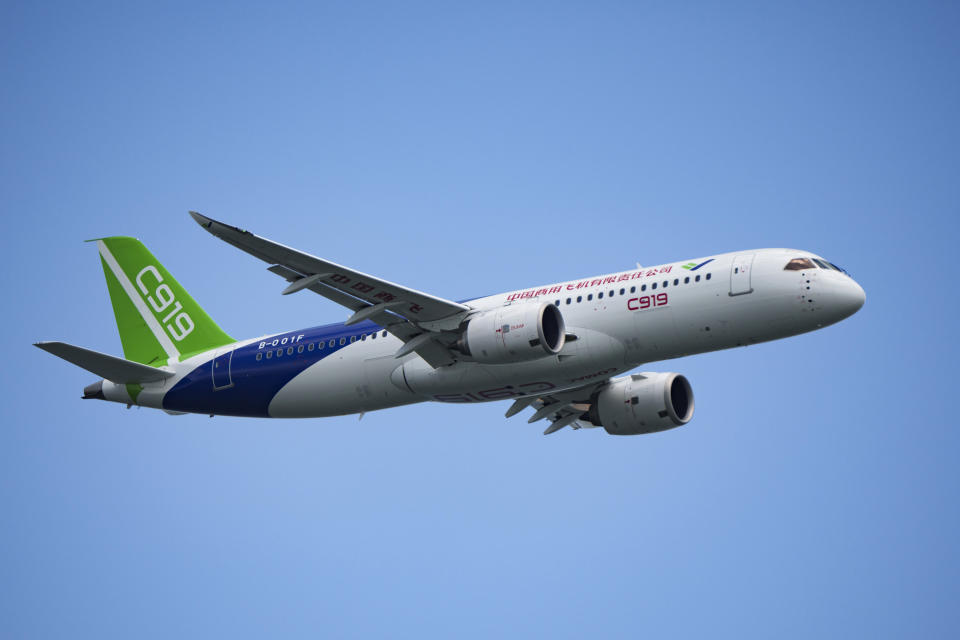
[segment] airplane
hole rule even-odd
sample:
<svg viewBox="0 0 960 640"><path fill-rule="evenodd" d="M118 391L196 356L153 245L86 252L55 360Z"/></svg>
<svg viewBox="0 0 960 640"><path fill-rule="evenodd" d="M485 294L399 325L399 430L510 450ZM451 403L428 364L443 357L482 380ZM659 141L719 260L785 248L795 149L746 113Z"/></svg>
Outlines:
<svg viewBox="0 0 960 640"><path fill-rule="evenodd" d="M346 307L352 314L343 322L234 340L217 325L137 238L115 236L96 240L123 348L124 359L62 342L40 342L34 345L103 378L85 388L82 397L160 409L168 413L283 418L323 417L356 414L427 401L468 404L509 400L508 418L531 408L528 422L549 421L545 435L569 426L574 430L601 427L610 435L651 434L687 424L694 414L694 395L687 377L673 372L629 372L645 363L786 338L831 325L856 313L865 303L864 289L845 271L812 252L790 249L760 249L734 252L522 289L458 302L443 299L319 258L191 211L192 218L207 232L269 264L268 270L287 281L284 296L308 290Z"/></svg>

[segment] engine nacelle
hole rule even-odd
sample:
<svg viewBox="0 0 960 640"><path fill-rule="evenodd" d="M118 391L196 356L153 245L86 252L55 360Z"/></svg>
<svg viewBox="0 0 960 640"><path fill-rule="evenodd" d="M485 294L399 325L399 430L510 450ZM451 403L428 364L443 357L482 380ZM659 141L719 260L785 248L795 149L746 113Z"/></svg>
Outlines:
<svg viewBox="0 0 960 640"><path fill-rule="evenodd" d="M676 373L655 373L645 372L627 377L614 379L606 386L594 393L590 401L589 419L594 425L601 426L611 435L635 435L662 431L686 424L692 418L694 411L694 398L691 386L685 377Z"/></svg>
<svg viewBox="0 0 960 640"><path fill-rule="evenodd" d="M510 305L485 312L469 320L457 345L458 349L478 362L490 364L503 364L527 361L559 353L565 342L565 325L560 309L549 303L527 303Z"/></svg>

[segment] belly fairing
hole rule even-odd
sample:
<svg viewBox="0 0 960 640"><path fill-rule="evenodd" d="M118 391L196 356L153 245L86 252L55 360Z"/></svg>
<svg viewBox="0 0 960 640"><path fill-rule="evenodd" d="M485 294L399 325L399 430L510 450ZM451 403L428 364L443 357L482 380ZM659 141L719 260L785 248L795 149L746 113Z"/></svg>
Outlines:
<svg viewBox="0 0 960 640"><path fill-rule="evenodd" d="M345 415L413 403L424 400L405 389L400 389L390 382L391 371L400 366L400 362L391 353L385 356L377 354L369 343L358 343L333 356L313 364L304 370L276 393L268 407L269 416L281 418L316 417Z"/></svg>
<svg viewBox="0 0 960 640"><path fill-rule="evenodd" d="M551 356L527 362L499 365L492 365L464 362L448 367L432 368L420 358L405 359L402 369L395 369L392 376L395 386L404 386L424 399L446 402L479 402L503 399L579 386L592 381L597 381L633 366L625 364L625 350L621 342L605 334L580 327L571 327L567 329L578 336L577 341L567 341L559 357Z"/></svg>

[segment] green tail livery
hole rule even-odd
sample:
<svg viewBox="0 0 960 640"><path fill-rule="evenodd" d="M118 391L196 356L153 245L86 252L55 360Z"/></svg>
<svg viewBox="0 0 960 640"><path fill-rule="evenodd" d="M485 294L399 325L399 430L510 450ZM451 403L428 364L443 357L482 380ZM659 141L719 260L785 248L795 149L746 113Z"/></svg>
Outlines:
<svg viewBox="0 0 960 640"><path fill-rule="evenodd" d="M118 236L96 240L102 263L125 357L128 360L153 366L172 364L192 355L235 342L209 316L140 241L134 238Z"/></svg>

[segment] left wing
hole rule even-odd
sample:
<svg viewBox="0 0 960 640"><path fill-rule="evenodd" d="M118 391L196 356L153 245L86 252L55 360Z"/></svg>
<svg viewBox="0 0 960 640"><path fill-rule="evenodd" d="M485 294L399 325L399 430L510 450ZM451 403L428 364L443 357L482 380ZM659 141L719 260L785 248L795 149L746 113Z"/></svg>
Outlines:
<svg viewBox="0 0 960 640"><path fill-rule="evenodd" d="M451 364L455 361L448 348L454 337L451 330L456 329L471 307L427 294L339 265L258 236L248 231L216 221L191 210L190 215L207 231L230 244L272 265L268 269L291 283L282 293L287 294L308 289L354 311L345 324L353 324L369 319L382 326L406 344L397 353L397 358L414 351L434 367Z"/></svg>

